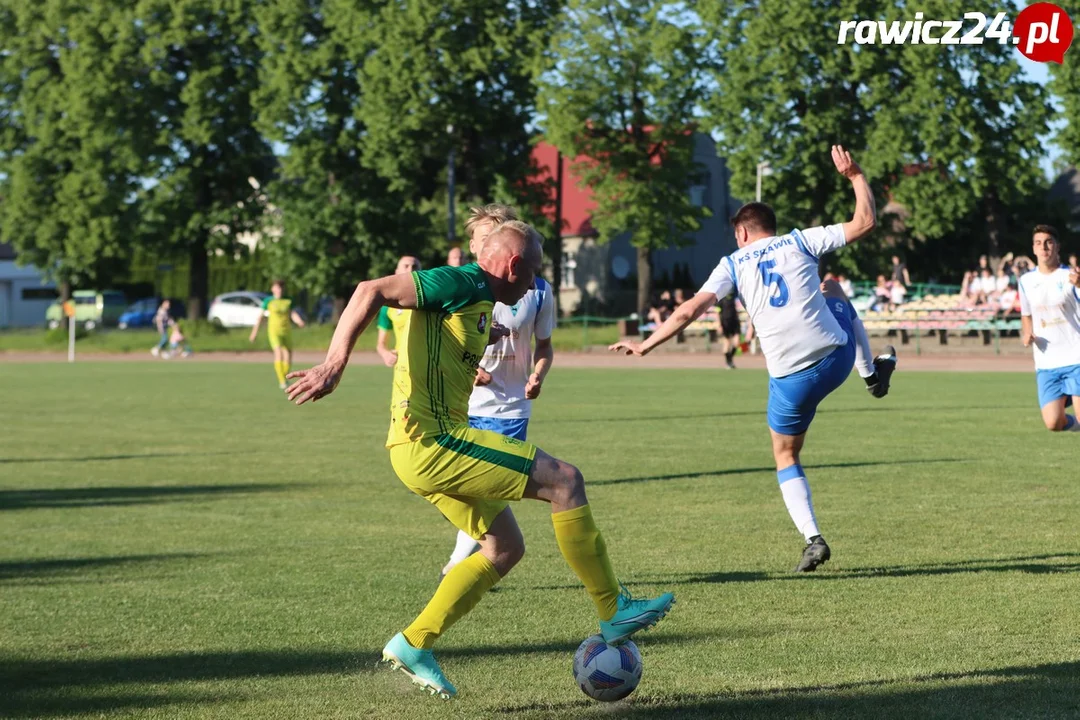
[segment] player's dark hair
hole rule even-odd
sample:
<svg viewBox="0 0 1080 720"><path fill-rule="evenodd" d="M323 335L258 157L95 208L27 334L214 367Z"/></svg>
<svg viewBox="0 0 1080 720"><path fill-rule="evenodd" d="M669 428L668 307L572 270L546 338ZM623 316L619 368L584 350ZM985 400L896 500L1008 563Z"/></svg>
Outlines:
<svg viewBox="0 0 1080 720"><path fill-rule="evenodd" d="M750 202L743 205L731 219L732 228L744 227L751 231L763 232L775 235L777 226L775 212L768 204L757 202Z"/></svg>
<svg viewBox="0 0 1080 720"><path fill-rule="evenodd" d="M1055 243L1059 242L1059 238L1057 230L1053 226L1046 224L1040 224L1035 226L1032 232L1032 235L1039 234L1048 234L1054 239Z"/></svg>

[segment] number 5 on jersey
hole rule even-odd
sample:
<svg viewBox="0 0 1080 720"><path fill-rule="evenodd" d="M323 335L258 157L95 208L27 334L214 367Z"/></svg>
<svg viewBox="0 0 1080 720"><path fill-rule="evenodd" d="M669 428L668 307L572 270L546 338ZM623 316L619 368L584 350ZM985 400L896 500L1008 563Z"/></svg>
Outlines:
<svg viewBox="0 0 1080 720"><path fill-rule="evenodd" d="M789 297L789 289L784 279L781 274L771 271L776 264L776 260L761 260L758 266L762 276L762 281L766 287L776 285L775 290L770 291L769 303L773 307L782 307L787 304Z"/></svg>

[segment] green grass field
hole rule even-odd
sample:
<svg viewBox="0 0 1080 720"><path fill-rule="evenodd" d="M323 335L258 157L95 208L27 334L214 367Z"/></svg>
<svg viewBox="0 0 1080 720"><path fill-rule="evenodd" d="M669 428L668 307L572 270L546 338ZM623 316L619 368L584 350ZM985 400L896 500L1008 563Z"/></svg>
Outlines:
<svg viewBox="0 0 1080 720"><path fill-rule="evenodd" d="M453 541L452 528L394 477L384 449L390 371L380 367L352 367L336 395L313 406L291 407L278 392L271 366L205 363L0 365L3 427L0 478L0 717L317 718L1035 718L1080 716L1080 492L1077 471L1080 436L1048 434L1039 423L1032 375L897 374L892 395L876 403L853 381L827 401L815 422L804 457L821 525L833 548L834 560L813 576L792 576L802 541L787 518L773 471L764 416L766 377L760 372L554 370L535 409L530 438L583 468L594 510L621 579L640 594L672 589L679 602L661 626L639 637L645 677L630 701L605 707L584 697L571 678L572 651L595 627L592 605L557 552L546 506L526 502L515 508L530 547L522 564L438 645L438 658L462 694L447 704L415 690L403 675L375 668L378 651L428 600Z"/></svg>

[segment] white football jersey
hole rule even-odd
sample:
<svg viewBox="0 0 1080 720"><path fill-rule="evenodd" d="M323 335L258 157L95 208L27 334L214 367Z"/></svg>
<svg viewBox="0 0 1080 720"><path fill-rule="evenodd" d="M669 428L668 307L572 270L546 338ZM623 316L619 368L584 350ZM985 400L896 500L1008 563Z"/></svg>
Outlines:
<svg viewBox="0 0 1080 720"><path fill-rule="evenodd" d="M738 293L759 337L770 375L777 378L786 376L811 366L848 341L847 335L827 306L821 291L818 270L818 257L846 246L846 241L842 224L793 231L789 234L760 239L723 258L702 287L700 292L712 292L719 298L734 290Z"/></svg>
<svg viewBox="0 0 1080 720"><path fill-rule="evenodd" d="M492 380L488 385L474 387L470 398L469 411L470 416L517 418L529 418L531 411L531 401L525 398L525 387L533 369L533 337L542 340L550 338L555 326L555 310L550 285L538 277L535 289L530 289L513 307L496 302L492 314L492 320L510 329L510 335L487 347L479 366L491 374Z"/></svg>
<svg viewBox="0 0 1080 720"><path fill-rule="evenodd" d="M1069 281L1069 269L1064 266L1048 274L1043 274L1036 269L1025 273L1019 280L1021 314L1032 318L1033 330L1036 340L1034 344L1035 369L1050 369L1080 364L1080 293Z"/></svg>

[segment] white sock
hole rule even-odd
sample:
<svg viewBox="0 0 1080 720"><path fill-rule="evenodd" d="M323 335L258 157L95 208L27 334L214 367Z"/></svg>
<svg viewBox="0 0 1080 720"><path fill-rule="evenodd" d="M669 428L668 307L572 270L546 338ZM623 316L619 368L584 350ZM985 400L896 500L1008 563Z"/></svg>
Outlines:
<svg viewBox="0 0 1080 720"><path fill-rule="evenodd" d="M853 314L851 322L855 337L856 343L856 355L855 366L861 377L866 378L871 377L876 371L873 362L874 357L871 349L868 335L863 324L859 318Z"/></svg>
<svg viewBox="0 0 1080 720"><path fill-rule="evenodd" d="M820 535L816 521L811 499L811 492L801 465L797 464L779 471L777 475L783 497L790 516L797 528L804 536L808 543L813 536Z"/></svg>
<svg viewBox="0 0 1080 720"><path fill-rule="evenodd" d="M448 567L451 567L465 560L480 547L479 543L469 535L459 530L456 538L456 542L454 550L449 559Z"/></svg>

